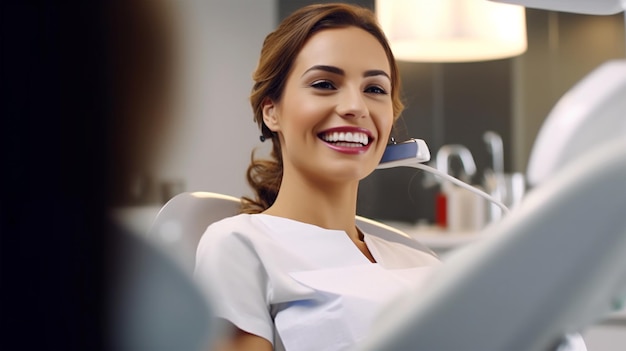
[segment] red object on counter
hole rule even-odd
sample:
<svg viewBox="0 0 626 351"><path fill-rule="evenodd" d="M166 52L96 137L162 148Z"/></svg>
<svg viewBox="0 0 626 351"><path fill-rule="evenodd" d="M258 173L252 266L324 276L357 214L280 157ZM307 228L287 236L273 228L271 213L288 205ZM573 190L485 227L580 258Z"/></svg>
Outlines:
<svg viewBox="0 0 626 351"><path fill-rule="evenodd" d="M440 192L436 194L435 203L435 224L443 228L447 228L447 198L444 192Z"/></svg>

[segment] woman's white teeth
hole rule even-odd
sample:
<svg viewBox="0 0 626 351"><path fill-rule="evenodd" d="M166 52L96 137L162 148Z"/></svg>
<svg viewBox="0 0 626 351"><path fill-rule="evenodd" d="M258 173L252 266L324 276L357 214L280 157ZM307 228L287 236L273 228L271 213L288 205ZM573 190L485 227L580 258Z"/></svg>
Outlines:
<svg viewBox="0 0 626 351"><path fill-rule="evenodd" d="M322 135L322 139L327 142L341 143L341 146L353 146L348 143L359 143L363 145L368 145L369 141L368 137L365 133L357 132L329 132L331 133L326 133Z"/></svg>

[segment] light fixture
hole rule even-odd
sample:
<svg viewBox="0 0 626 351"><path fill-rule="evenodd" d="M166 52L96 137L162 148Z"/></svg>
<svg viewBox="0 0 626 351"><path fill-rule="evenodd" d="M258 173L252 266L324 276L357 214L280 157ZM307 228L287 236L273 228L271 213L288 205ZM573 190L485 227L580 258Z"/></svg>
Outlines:
<svg viewBox="0 0 626 351"><path fill-rule="evenodd" d="M527 49L525 11L522 6L498 3L485 0L376 0L376 11L378 19L389 40L396 59L406 61L431 62L460 62L491 60L517 56Z"/></svg>

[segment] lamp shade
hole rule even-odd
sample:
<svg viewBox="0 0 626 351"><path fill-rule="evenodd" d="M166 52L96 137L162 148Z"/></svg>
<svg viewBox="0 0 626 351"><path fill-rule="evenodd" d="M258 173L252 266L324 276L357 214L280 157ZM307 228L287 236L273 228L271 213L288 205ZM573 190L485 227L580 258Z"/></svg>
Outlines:
<svg viewBox="0 0 626 351"><path fill-rule="evenodd" d="M376 0L376 11L378 19L389 40L394 55L397 60L427 62L460 62L491 60L517 56L527 49L525 14L525 8L516 5L497 3L485 0Z"/></svg>

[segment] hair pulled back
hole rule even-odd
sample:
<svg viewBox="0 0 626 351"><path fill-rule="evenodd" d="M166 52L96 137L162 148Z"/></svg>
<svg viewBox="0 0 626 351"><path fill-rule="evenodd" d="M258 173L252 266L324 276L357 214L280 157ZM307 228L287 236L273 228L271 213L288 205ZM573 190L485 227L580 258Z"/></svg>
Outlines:
<svg viewBox="0 0 626 351"><path fill-rule="evenodd" d="M263 123L263 102L268 98L275 102L280 101L288 75L298 54L311 36L322 30L352 26L360 28L370 33L379 41L387 55L391 70L391 92L394 120L398 118L404 107L400 97L400 82L399 71L389 44L372 11L366 8L343 3L321 4L306 6L296 11L282 21L276 30L271 33L265 38L257 68L253 75L254 84L251 93L250 100L254 114L254 120L258 125L264 138L272 141L271 160L255 159L253 151L251 158L251 163L247 171L247 180L256 194L255 199L242 197L242 213L260 213L270 207L275 201L282 181L283 169L282 153L279 138Z"/></svg>

